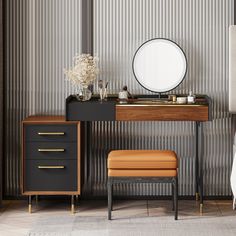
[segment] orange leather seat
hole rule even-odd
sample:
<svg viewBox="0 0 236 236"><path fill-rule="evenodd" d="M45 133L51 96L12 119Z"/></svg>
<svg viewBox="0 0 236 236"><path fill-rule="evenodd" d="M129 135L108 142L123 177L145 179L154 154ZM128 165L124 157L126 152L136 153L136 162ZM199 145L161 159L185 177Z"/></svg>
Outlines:
<svg viewBox="0 0 236 236"><path fill-rule="evenodd" d="M177 176L178 161L175 152L167 150L118 150L114 151L111 151L108 156L108 176L115 176L119 177L124 176L130 176L137 177L135 176L152 177L172 177Z"/></svg>

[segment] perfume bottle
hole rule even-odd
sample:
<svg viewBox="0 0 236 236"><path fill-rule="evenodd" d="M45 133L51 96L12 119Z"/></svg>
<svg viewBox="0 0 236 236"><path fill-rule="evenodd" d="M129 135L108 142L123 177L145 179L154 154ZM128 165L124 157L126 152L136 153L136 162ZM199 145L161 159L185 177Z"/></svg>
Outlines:
<svg viewBox="0 0 236 236"><path fill-rule="evenodd" d="M187 102L190 103L195 103L195 95L191 92L193 91L190 91L188 97L187 98Z"/></svg>
<svg viewBox="0 0 236 236"><path fill-rule="evenodd" d="M128 99L128 98L130 94L127 89L127 86L124 86L122 90L123 91L120 91L118 95L119 101L121 103L127 103Z"/></svg>

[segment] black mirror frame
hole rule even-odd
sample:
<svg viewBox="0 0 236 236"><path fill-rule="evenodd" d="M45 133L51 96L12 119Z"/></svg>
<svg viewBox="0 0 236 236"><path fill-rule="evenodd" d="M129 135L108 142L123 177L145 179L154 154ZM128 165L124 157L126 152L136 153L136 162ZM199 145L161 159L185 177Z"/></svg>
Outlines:
<svg viewBox="0 0 236 236"><path fill-rule="evenodd" d="M186 76L188 69L188 63L186 55L182 48L175 42L172 40L165 38L153 38L151 39L150 39L141 44L136 51L133 57L132 64L132 70L135 78L138 83L145 89L151 92L161 94L161 93L165 93L170 91L176 88L182 83ZM154 91L147 88L140 83L134 70L134 61L136 56L138 52L143 46L151 41L157 40L158 39L165 40L170 42L176 45L182 52L185 58L186 62L186 69L185 74L184 74L182 79L176 86L169 90L160 92Z"/></svg>

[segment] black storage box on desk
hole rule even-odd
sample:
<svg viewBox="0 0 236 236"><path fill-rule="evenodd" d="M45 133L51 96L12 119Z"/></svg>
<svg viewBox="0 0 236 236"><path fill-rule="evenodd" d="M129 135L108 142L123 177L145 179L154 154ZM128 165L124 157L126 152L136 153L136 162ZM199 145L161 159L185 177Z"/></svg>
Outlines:
<svg viewBox="0 0 236 236"><path fill-rule="evenodd" d="M116 110L115 104L116 104L115 100L109 100L99 101L98 97L92 97L92 99L88 101L78 101L76 97L72 95L70 95L66 100L66 120L71 121L114 121L116 116L115 108Z"/></svg>

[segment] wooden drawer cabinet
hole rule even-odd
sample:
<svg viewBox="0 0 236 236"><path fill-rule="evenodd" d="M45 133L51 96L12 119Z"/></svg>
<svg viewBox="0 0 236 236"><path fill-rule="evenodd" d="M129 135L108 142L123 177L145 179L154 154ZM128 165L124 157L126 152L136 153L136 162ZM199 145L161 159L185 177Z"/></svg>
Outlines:
<svg viewBox="0 0 236 236"><path fill-rule="evenodd" d="M71 122L65 121L65 118L61 116L32 116L22 121L22 194L29 196L29 212L31 212L31 197L34 195L71 195L72 202L71 207L72 212L74 212L74 195L80 195L80 122Z"/></svg>

